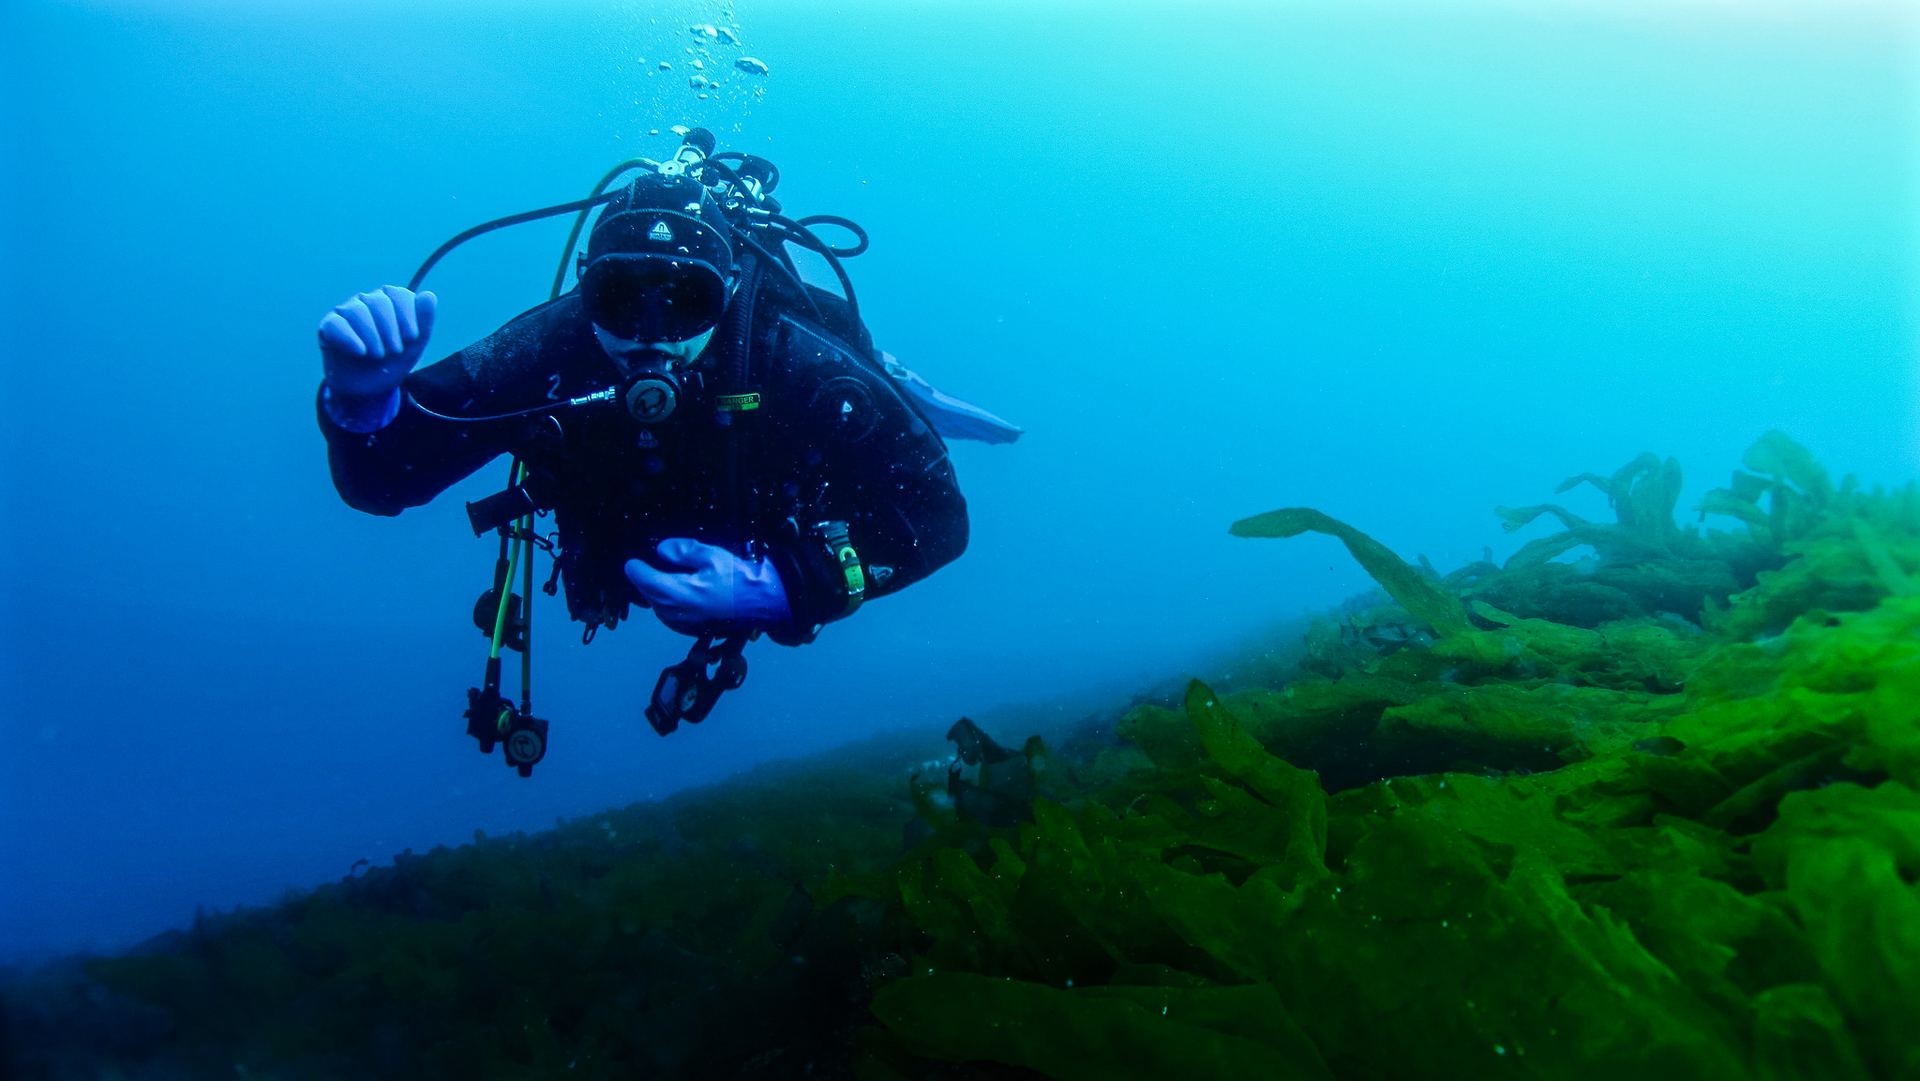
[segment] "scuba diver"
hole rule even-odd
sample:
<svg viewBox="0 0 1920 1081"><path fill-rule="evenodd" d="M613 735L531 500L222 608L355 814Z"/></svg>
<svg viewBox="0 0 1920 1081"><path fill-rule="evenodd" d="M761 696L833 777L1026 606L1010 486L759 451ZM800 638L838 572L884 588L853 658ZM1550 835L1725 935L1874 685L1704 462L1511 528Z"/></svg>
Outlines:
<svg viewBox="0 0 1920 1081"><path fill-rule="evenodd" d="M513 458L506 489L467 506L474 533L499 532L500 556L473 618L492 643L483 687L469 689L468 730L488 753L496 742L523 777L546 752L548 724L532 712L530 595L536 546L555 559L544 592L563 584L567 608L588 642L640 606L695 642L686 660L663 671L645 713L660 734L705 717L721 693L745 679L744 644L758 636L797 646L877 597L900 591L958 557L968 544L968 512L941 434L1006 443L1021 430L935 389L873 346L841 259L866 250L866 233L842 217L787 218L771 195L779 170L755 155L715 152L712 134L694 128L671 160L623 162L585 200L489 222L444 244L409 282L355 295L328 313L318 328L324 375L317 406L336 491L350 507L384 516L426 503L502 454ZM456 353L416 371L433 331L437 298L419 285L436 261L460 242L493 228L568 212L578 214L550 299ZM803 281L787 245L821 254L839 279L840 295ZM501 650L523 653L519 704L501 691ZM858 244L834 248L812 230L823 223L850 230ZM574 250L585 219L600 206L582 254ZM556 529L543 535L534 524L550 512ZM561 292L570 261L576 286Z"/></svg>

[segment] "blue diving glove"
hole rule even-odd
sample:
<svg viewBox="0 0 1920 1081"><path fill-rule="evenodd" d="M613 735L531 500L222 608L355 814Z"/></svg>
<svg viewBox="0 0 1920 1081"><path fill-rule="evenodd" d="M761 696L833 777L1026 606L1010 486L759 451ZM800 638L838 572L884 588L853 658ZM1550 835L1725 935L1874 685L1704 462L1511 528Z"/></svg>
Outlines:
<svg viewBox="0 0 1920 1081"><path fill-rule="evenodd" d="M325 377L321 403L329 419L342 428L361 434L376 432L390 424L400 409L400 384L422 357L435 319L437 299L431 291L416 292L389 284L378 291L359 293L333 309L320 323L318 333Z"/></svg>
<svg viewBox="0 0 1920 1081"><path fill-rule="evenodd" d="M744 633L787 623L793 617L785 588L773 564L764 557L745 559L726 549L688 538L669 538L656 545L657 561L673 570L664 571L635 558L625 563L625 573L634 588L650 602L657 615L669 628L687 635Z"/></svg>

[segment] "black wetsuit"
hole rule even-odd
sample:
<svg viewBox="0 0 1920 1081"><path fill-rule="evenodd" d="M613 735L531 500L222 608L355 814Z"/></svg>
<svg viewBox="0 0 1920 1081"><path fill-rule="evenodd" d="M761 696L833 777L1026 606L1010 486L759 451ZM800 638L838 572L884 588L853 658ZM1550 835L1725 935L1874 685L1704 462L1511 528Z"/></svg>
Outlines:
<svg viewBox="0 0 1920 1081"><path fill-rule="evenodd" d="M506 421L456 424L404 404L392 425L370 436L344 431L321 414L335 487L349 506L387 516L426 502L503 453L520 456L559 526L562 572L571 616L591 626L612 625L640 602L621 569L628 558L652 559L657 541L678 535L768 556L778 568L795 616L791 625L768 630L774 641L797 645L847 609L846 575L813 529L818 522L844 521L864 569L867 599L897 591L960 556L968 540L967 510L943 442L872 361L871 342L841 301L809 286L810 303L791 281L771 273L738 290L670 420L645 429L617 401ZM457 417L495 416L624 385L619 371L595 339L576 292L521 315L485 339L407 377L405 391L430 411ZM720 409L723 396L759 394L754 410Z"/></svg>

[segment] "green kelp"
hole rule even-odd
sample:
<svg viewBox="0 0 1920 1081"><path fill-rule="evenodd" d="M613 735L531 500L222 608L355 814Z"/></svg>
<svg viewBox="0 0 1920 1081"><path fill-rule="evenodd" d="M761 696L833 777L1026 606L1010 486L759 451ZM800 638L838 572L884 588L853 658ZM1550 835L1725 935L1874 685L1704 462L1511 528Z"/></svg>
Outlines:
<svg viewBox="0 0 1920 1081"><path fill-rule="evenodd" d="M1802 447L1770 432L1701 508L1727 531L1676 522L1679 467L1654 455L1568 482L1607 493L1612 523L1542 506L1504 514L1562 526L1498 566L1489 558L1450 573L1401 559L1361 531L1313 510L1276 511L1235 525L1243 536L1335 535L1386 592L1316 625L1292 668L1266 686L1195 682L1079 728L1003 746L969 720L948 731L957 753L944 772L924 768L926 746L836 755L554 830L409 857L270 909L217 918L127 956L94 960L83 992L7 1002L8 1046L49 1055L48 1002L68 1003L81 1063L171 1067L180 1076L579 1076L912 1078L1517 1077L1859 1078L1920 1076L1920 495L1833 482Z"/></svg>
<svg viewBox="0 0 1920 1081"><path fill-rule="evenodd" d="M1292 508L1270 512L1234 523L1230 530L1235 536L1287 538L1311 531L1335 537L1396 602L1438 635L1445 636L1467 630L1468 622L1461 602L1417 569L1406 564L1373 538L1314 509Z"/></svg>
<svg viewBox="0 0 1920 1081"><path fill-rule="evenodd" d="M888 1036L868 1041L873 1077L926 1075L925 1061L1002 1064L1049 1076L1162 1077L1185 1043L1205 1047L1209 1069L1307 1076L1506 1076L1869 1077L1920 1073L1920 908L1916 768L1920 766L1920 525L1911 488L1889 494L1831 485L1792 442L1770 434L1748 456L1743 496L1771 526L1763 533L1707 533L1674 524L1679 467L1649 455L1610 475L1573 478L1609 493L1618 521L1598 526L1553 507L1507 512L1510 523L1551 513L1568 529L1507 563L1451 578L1404 562L1360 531L1310 509L1279 510L1234 524L1241 536L1337 536L1396 604L1366 609L1369 626L1412 625L1420 634L1337 636L1338 663L1321 653L1284 687L1219 696L1196 682L1183 708L1139 706L1117 728L1137 749L1134 770L1037 810L1032 824L999 833L961 868L952 850L912 854L900 880L916 907L913 973L881 989L873 1006ZM1234 1046L1230 1065L1212 1058L1242 1024L1181 1009L1182 995L1236 989L1263 1003L1265 1047ZM1541 569L1583 546L1595 551L1580 579L1605 582L1609 604L1554 594L1573 577ZM1162 994L1161 1018L1114 1011L1111 992L1131 1003Z"/></svg>
<svg viewBox="0 0 1920 1081"><path fill-rule="evenodd" d="M79 1076L102 1076L102 1062L173 1070L137 1076L322 1078L799 1076L814 1064L844 1059L873 981L897 963L862 955L852 929L868 916L856 902L812 904L829 876L881 870L900 852L901 825L914 814L899 784L911 755L895 746L839 754L798 767L767 768L718 788L594 816L535 835L480 836L468 845L413 854L274 906L214 917L127 955L88 961L101 1027L135 1007L164 1010L168 1024L142 1026L154 1036L103 1061L97 1040L67 1050ZM31 1031L36 1054L50 1055L60 1033L48 1020Z"/></svg>

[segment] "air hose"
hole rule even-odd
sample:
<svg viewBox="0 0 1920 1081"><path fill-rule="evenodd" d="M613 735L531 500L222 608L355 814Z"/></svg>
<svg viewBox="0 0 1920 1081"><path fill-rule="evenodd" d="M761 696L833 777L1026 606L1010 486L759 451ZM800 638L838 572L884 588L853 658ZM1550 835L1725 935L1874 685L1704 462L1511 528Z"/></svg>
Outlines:
<svg viewBox="0 0 1920 1081"><path fill-rule="evenodd" d="M490 643L489 664L497 664L505 635L512 603L512 583L516 573L524 567L523 602L521 642L522 664L521 700L523 712L531 714L531 639L532 635L531 600L532 561L531 516L524 516L514 522L518 542L510 545L509 567L502 583ZM516 486L524 482L526 471L525 464L516 458L513 469L513 481ZM508 716L503 713L497 723L504 733Z"/></svg>

